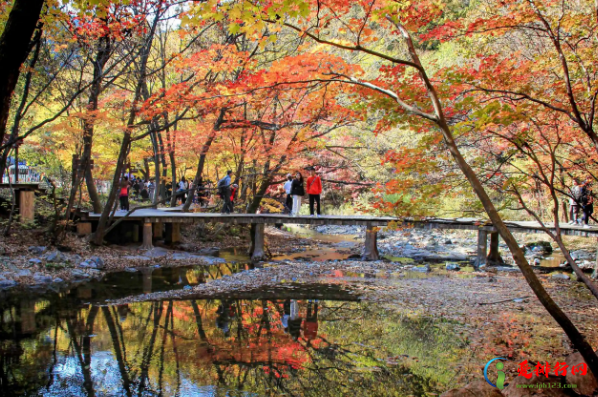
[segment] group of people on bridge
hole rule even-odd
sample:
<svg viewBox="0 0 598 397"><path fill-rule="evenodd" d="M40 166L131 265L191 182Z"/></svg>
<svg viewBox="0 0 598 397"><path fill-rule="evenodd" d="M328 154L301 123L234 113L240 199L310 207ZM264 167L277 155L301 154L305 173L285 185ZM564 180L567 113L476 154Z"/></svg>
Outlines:
<svg viewBox="0 0 598 397"><path fill-rule="evenodd" d="M317 175L315 167L310 167L306 169L310 174L305 181L302 174L299 170L293 174L287 174L287 179L284 185L284 213L294 217L299 214L304 196L308 195L310 215L317 217L321 215L322 179ZM130 179L126 175L120 180L119 192L120 210L129 210L129 198L131 189L134 199L143 201L150 200L154 197L156 187L153 181L137 178L133 175ZM237 184L232 182L233 170L228 170L225 176L219 180L216 187L218 194L223 202L221 213L229 214L234 212L234 204L239 188ZM188 193L193 192L195 196L193 201L205 206L208 200L206 186L201 177L196 189L193 189L192 184L183 176L177 185L176 198L182 204L186 202ZM172 184L166 184L166 198L172 197Z"/></svg>

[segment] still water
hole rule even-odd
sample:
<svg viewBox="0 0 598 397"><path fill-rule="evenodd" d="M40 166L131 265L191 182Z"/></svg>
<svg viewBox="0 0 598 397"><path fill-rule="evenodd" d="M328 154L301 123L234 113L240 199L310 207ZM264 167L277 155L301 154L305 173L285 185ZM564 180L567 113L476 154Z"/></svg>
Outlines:
<svg viewBox="0 0 598 397"><path fill-rule="evenodd" d="M40 296L7 296L0 304L0 395L7 396L398 396L428 396L446 389L457 372L457 364L467 353L467 342L454 336L451 324L424 317L400 315L375 304L360 302L336 284L314 286L300 285L294 289L258 291L249 295L228 295L209 300L166 300L115 306L109 303L120 297L181 288L207 282L231 273L249 270L246 265L229 264L207 267L162 268L133 273L114 273L102 281L83 285L65 293Z"/></svg>

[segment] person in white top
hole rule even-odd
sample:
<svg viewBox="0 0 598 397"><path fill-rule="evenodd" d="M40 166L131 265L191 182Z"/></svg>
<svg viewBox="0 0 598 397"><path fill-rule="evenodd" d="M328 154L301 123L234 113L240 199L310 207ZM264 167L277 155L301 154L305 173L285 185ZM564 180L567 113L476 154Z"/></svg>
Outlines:
<svg viewBox="0 0 598 397"><path fill-rule="evenodd" d="M291 173L287 174L287 180L284 185L284 189L287 196L286 198L285 207L285 213L291 213L292 211L292 204L293 202L291 194L292 182L293 179Z"/></svg>

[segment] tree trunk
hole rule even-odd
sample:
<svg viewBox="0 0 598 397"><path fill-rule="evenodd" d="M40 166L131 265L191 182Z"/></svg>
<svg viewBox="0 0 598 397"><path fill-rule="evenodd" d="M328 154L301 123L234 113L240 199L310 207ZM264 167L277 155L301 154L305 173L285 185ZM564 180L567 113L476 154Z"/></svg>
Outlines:
<svg viewBox="0 0 598 397"><path fill-rule="evenodd" d="M153 40L161 13L162 12L158 11L153 22L151 29L145 42L140 52L141 57L138 74L136 88L130 111L119 154L117 161L112 184L108 197L106 205L103 210L95 233L92 241L97 245L102 245L105 231L110 216L111 210L116 200L116 196L119 189L121 174L129 149L131 143L132 127L136 118L138 103L142 96L142 92L146 80L147 64Z"/></svg>
<svg viewBox="0 0 598 397"><path fill-rule="evenodd" d="M20 75L20 70L22 65L25 61L31 49L30 42L41 14L42 8L44 4L45 0L15 0L2 34L0 37L0 142L4 141L7 123L10 111L11 99L18 80Z"/></svg>
<svg viewBox="0 0 598 397"><path fill-rule="evenodd" d="M98 41L96 60L93 62L94 68L94 79L90 90L90 94L87 108L89 113L84 121L83 134L83 151L81 159L81 166L84 171L86 183L94 213L102 213L102 208L101 201L93 177L93 172L91 166L91 162L94 130L96 117L95 113L98 108L98 102L99 96L102 90L103 76L103 69L110 57L111 53L111 42L109 37L101 37Z"/></svg>
<svg viewBox="0 0 598 397"><path fill-rule="evenodd" d="M195 176L193 182L193 188L188 192L188 196L186 201L183 206L182 211L187 212L190 207L192 202L192 198L196 190L203 172L204 167L206 158L211 145L216 136L216 132L220 129L226 110L225 108L221 108L218 119L215 124L213 129L202 147Z"/></svg>

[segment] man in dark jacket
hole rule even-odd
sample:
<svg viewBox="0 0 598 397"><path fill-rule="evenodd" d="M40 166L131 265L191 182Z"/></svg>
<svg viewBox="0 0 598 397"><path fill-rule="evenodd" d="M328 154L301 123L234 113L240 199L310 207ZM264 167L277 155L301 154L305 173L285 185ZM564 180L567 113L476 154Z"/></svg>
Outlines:
<svg viewBox="0 0 598 397"><path fill-rule="evenodd" d="M233 212L231 201L231 180L232 170L228 170L227 175L218 182L217 186L220 196L223 200L224 204L221 212L224 214L228 214Z"/></svg>

